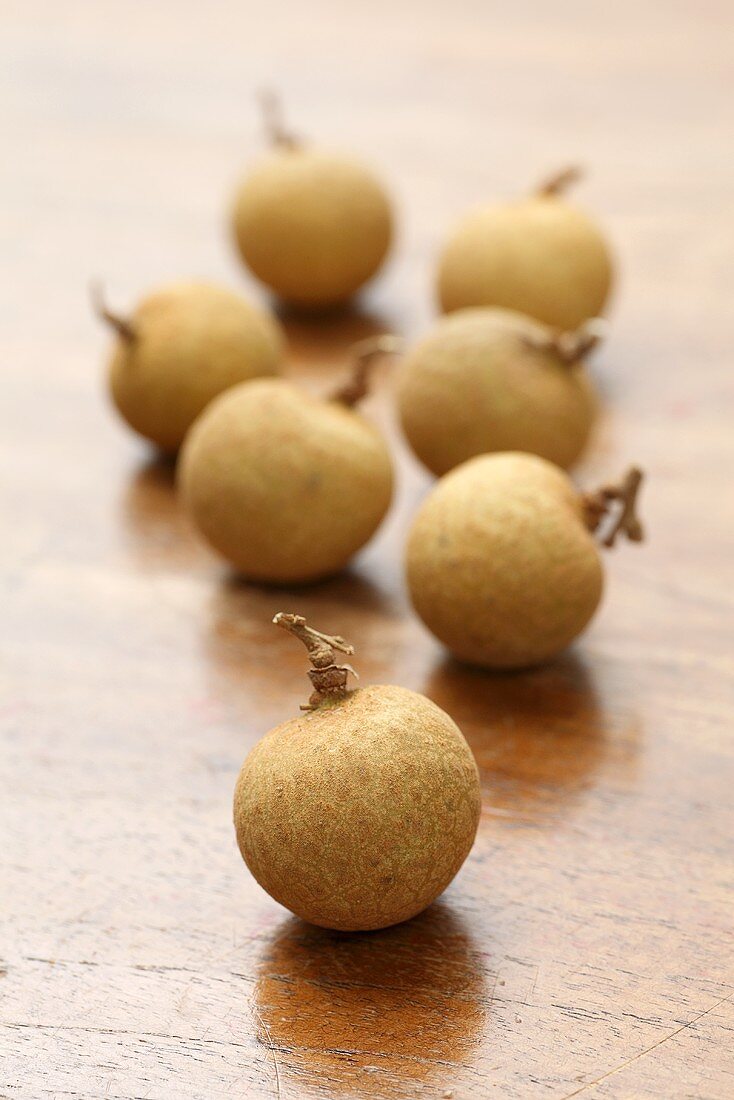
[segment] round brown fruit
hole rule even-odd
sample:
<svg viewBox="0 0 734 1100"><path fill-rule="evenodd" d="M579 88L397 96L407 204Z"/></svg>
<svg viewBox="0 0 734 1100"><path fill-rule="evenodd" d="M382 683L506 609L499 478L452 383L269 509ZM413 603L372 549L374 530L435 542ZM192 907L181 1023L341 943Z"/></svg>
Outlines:
<svg viewBox="0 0 734 1100"><path fill-rule="evenodd" d="M497 306L517 310L564 331L576 330L583 322L602 313L613 281L612 261L605 238L590 217L561 198L562 188L576 176L576 171L566 171L551 179L533 195L510 202L482 206L469 213L458 226L445 247L439 262L438 293L442 309L446 312L472 306Z"/></svg>
<svg viewBox="0 0 734 1100"><path fill-rule="evenodd" d="M273 148L254 166L237 193L233 216L235 238L242 259L255 276L284 301L302 307L325 308L346 301L376 273L386 257L393 236L391 203L380 181L357 159L305 145L284 132L279 125L271 125Z"/></svg>
<svg viewBox="0 0 734 1100"><path fill-rule="evenodd" d="M403 429L417 457L439 477L463 461L482 453L513 450L535 453L567 469L577 460L587 444L598 406L582 362L599 338L591 322L574 333L560 334L518 312L495 308L463 309L440 320L431 333L410 352L400 367L397 398Z"/></svg>
<svg viewBox="0 0 734 1100"><path fill-rule="evenodd" d="M234 796L234 820L239 848L254 877L272 897L304 920L329 928L348 931L378 929L410 919L430 905L454 878L473 845L480 813L479 777L472 753L457 726L446 713L422 695L397 686L371 686L349 692L345 687L349 666L335 665L335 650L352 653L345 641L312 631L301 617L279 614L275 621L300 636L310 648L315 691L306 713L273 729L251 751L240 772Z"/></svg>
<svg viewBox="0 0 734 1100"><path fill-rule="evenodd" d="M472 458L441 479L418 510L408 537L406 560L408 585L414 608L428 628L458 659L489 668L523 668L546 661L567 647L587 625L599 605L603 586L602 562L591 531L610 525L603 544L611 546L620 530L634 541L640 541L643 532L633 509L642 474L633 468L619 486L609 486L592 495L581 495L558 467L538 457L520 453L503 453Z"/></svg>
<svg viewBox="0 0 734 1100"><path fill-rule="evenodd" d="M109 367L109 383L113 402L124 419L138 433L169 453L177 450L194 420L217 395L239 383L279 373L283 353L284 339L279 324L266 312L253 306L237 294L216 285L194 282L174 284L157 290L142 301L129 319L114 314L98 299L98 314L115 329L117 336Z"/></svg>
<svg viewBox="0 0 734 1100"><path fill-rule="evenodd" d="M364 394L364 386L346 387L329 400L312 397L290 381L275 379L249 383L232 389L212 403L193 426L182 449L177 479L185 507L206 540L246 578L272 583L296 583L316 580L339 571L373 535L387 511L392 497L393 471L389 452L381 433L352 406ZM392 349L390 337L367 341L356 355L356 376L360 375L367 360Z"/></svg>

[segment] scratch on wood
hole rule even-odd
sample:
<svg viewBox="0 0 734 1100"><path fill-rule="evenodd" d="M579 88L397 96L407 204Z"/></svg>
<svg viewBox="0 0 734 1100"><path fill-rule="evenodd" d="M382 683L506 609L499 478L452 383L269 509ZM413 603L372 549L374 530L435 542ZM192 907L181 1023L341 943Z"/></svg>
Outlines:
<svg viewBox="0 0 734 1100"><path fill-rule="evenodd" d="M730 1000L734 993L730 993L690 1020L655 1042L650 1046L619 1065L613 1068L594 1080L583 1085L572 1092L565 1095L561 1100L570 1100L626 1068L666 1042L692 1026L704 1017L712 1012L722 1004Z"/></svg>
<svg viewBox="0 0 734 1100"><path fill-rule="evenodd" d="M532 1000L534 996L539 976L540 966L536 966L531 988L530 992L523 1002L520 1002L530 1007L532 1004Z"/></svg>
<svg viewBox="0 0 734 1100"><path fill-rule="evenodd" d="M277 1057L276 1048L271 1035L270 1030L257 1006L253 1002L252 1007L265 1033L267 1040L267 1045L270 1051L272 1057L275 1075L276 1095L279 1100L281 1096L281 1089L279 1071L279 1065Z"/></svg>

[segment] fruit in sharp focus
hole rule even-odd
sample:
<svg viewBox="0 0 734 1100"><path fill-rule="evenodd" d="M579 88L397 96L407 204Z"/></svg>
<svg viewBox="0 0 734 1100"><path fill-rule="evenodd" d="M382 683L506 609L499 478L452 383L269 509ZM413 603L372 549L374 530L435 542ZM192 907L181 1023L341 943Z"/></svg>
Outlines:
<svg viewBox="0 0 734 1100"><path fill-rule="evenodd" d="M239 774L234 797L234 820L240 852L260 885L277 901L308 922L338 930L372 930L402 922L421 912L446 888L461 867L473 844L480 813L479 777L472 753L457 726L446 713L422 695L396 686L373 686L347 691L348 666L336 664L336 650L350 655L354 649L339 637L331 637L312 630L301 616L280 614L273 620L302 640L310 653L313 693L304 714L275 727L252 749Z"/></svg>
<svg viewBox="0 0 734 1100"><path fill-rule="evenodd" d="M578 172L568 169L549 180L533 195L510 202L482 206L467 215L449 239L439 262L438 291L442 309L446 312L471 306L498 306L517 310L567 332L602 312L609 296L613 275L611 257L603 234L586 214L564 200L561 193Z"/></svg>
<svg viewBox="0 0 734 1100"><path fill-rule="evenodd" d="M109 368L109 381L112 398L119 412L134 430L166 451L176 452L192 422L214 397L236 384L252 379L276 374L280 369L284 341L280 327L269 314L249 304L239 295L219 286L193 282L169 285L147 296L128 319L112 313L97 296L97 312L116 332L117 337Z"/></svg>
<svg viewBox="0 0 734 1100"><path fill-rule="evenodd" d="M642 474L632 468L620 485L606 487L594 494L581 495L558 467L536 456L516 452L474 457L441 479L418 510L409 534L406 559L408 584L414 608L432 633L458 658L488 668L520 668L535 665L556 655L576 638L592 618L602 595L603 567L592 532L601 530L604 545L612 546L620 531L633 541L642 540L642 529L634 511Z"/></svg>
<svg viewBox="0 0 734 1100"><path fill-rule="evenodd" d="M184 505L201 533L237 570L250 579L274 583L313 581L339 571L373 534L389 508L393 484L392 462L382 434L353 407L366 391L367 369L376 357L396 350L396 337L377 337L354 346L355 369L353 379L330 399L314 398L292 383L279 379L259 381L236 387L213 402L192 427L181 453L178 481Z"/></svg>
<svg viewBox="0 0 734 1100"><path fill-rule="evenodd" d="M472 456L487 452L515 450L535 453L565 468L575 463L587 443L596 413L596 399L582 362L599 340L598 322L588 322L574 333L560 333L518 312L495 308L462 309L440 320L431 333L408 354L399 370L397 397L403 429L416 455L434 474L441 475Z"/></svg>
<svg viewBox="0 0 734 1100"><path fill-rule="evenodd" d="M256 277L283 300L302 307L325 307L346 301L377 272L387 254L392 236L392 216L390 203L381 183L365 166L352 158L305 145L284 131L270 103L272 150L255 165L240 187L234 206L234 233L241 257Z"/></svg>

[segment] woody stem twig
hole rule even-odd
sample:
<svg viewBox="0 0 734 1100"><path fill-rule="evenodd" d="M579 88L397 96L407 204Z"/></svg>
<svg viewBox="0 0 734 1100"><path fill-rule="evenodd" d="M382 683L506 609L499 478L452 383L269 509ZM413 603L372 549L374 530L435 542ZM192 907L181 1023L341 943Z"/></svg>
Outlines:
<svg viewBox="0 0 734 1100"><path fill-rule="evenodd" d="M136 330L131 321L113 312L107 307L102 286L100 282L96 280L90 283L90 294L93 309L98 317L113 328L123 340L131 342L137 338Z"/></svg>
<svg viewBox="0 0 734 1100"><path fill-rule="evenodd" d="M331 396L330 400L352 407L365 397L369 391L372 371L378 360L385 356L398 354L403 351L404 343L400 337L388 334L367 338L352 346L350 353L352 360L351 374L345 383L340 386Z"/></svg>
<svg viewBox="0 0 734 1100"><path fill-rule="evenodd" d="M306 647L312 667L309 674L314 690L307 704L301 706L301 710L314 710L326 699L344 698L347 694L347 683L349 674L357 676L355 670L349 665L336 665L336 651L349 655L354 654L354 647L339 636L330 636L309 627L304 617L295 614L280 612L274 616L273 623L281 627L299 639Z"/></svg>
<svg viewBox="0 0 734 1100"><path fill-rule="evenodd" d="M644 537L644 531L636 511L639 492L643 477L642 470L633 466L618 485L605 486L593 493L583 495L583 501L587 526L592 532L599 532L601 544L606 547L614 547L618 534L623 533L630 541L641 542Z"/></svg>
<svg viewBox="0 0 734 1100"><path fill-rule="evenodd" d="M540 351L553 352L566 366L574 366L582 362L605 337L607 332L606 323L600 318L591 318L574 331L552 331L529 334L526 338L527 344Z"/></svg>
<svg viewBox="0 0 734 1100"><path fill-rule="evenodd" d="M540 183L536 189L537 196L552 197L557 196L563 193L573 184L577 182L583 175L582 169L578 166L570 165L556 172Z"/></svg>
<svg viewBox="0 0 734 1100"><path fill-rule="evenodd" d="M294 133L285 126L281 98L273 89L263 89L257 94L267 136L272 145L283 148L297 148L301 143Z"/></svg>

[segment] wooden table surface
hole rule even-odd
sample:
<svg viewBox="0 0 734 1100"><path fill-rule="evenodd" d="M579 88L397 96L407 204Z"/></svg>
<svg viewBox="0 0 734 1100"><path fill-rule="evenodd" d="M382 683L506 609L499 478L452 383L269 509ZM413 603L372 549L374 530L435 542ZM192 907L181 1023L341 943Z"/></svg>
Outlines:
<svg viewBox="0 0 734 1100"><path fill-rule="evenodd" d="M5 2L0 46L3 433L2 880L0 1095L15 1098L529 1098L732 1097L732 939L732 612L734 604L732 238L731 26L725 3L394 4L78 3ZM650 542L611 553L606 605L574 650L546 668L523 675L484 675L449 661L408 610L399 561L406 527L430 480L407 454L393 427L387 371L366 409L389 429L400 457L400 493L388 523L348 574L309 590L275 592L238 583L198 541L175 505L171 470L120 424L107 403L102 370L109 339L89 315L87 279L103 275L118 307L160 282L192 275L224 280L257 294L232 255L224 213L236 178L262 143L252 90L265 82L281 86L299 131L364 155L390 180L401 214L400 244L389 267L352 313L317 323L287 318L291 373L313 386L330 384L352 339L387 328L414 338L430 324L432 262L445 230L470 202L519 191L569 159L590 168L577 198L599 214L615 243L622 273L608 342L594 368L609 410L578 480L589 487L637 461L649 471L643 504ZM268 621L282 607L353 640L363 680L403 684L428 694L460 723L481 767L484 808L475 850L441 901L411 923L372 935L334 935L294 920L256 886L237 854L230 817L233 783L244 754L265 731L294 712L306 689L304 654Z"/></svg>

